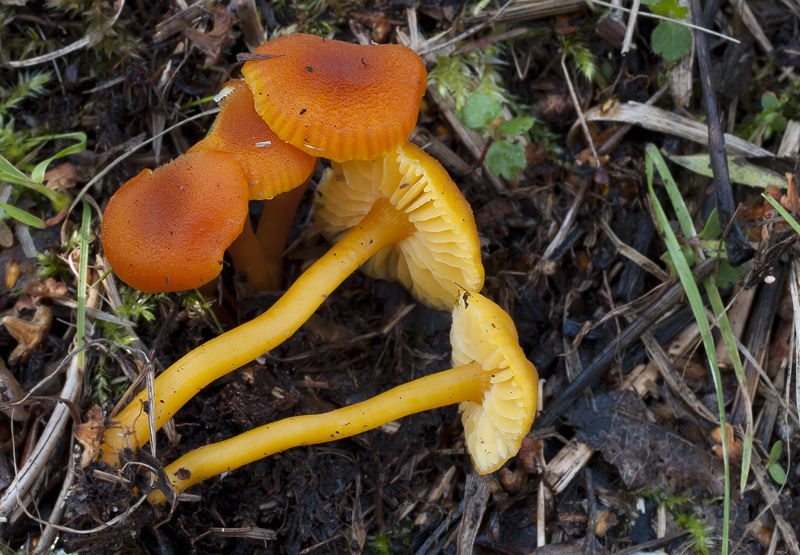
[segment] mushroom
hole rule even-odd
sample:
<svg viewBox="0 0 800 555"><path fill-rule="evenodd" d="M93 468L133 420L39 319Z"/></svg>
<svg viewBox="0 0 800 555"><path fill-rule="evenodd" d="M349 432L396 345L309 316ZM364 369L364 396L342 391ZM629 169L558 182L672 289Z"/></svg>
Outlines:
<svg viewBox="0 0 800 555"><path fill-rule="evenodd" d="M248 209L248 183L240 165L232 155L221 152L210 151L185 154L153 171L146 169L123 185L111 198L105 210L101 229L104 252L116 273L128 285L147 293L180 291L196 288L215 278L221 271L224 251L242 231Z"/></svg>
<svg viewBox="0 0 800 555"><path fill-rule="evenodd" d="M492 473L518 452L522 440L530 429L535 413L538 375L532 363L527 360L518 342L517 332L510 316L494 303L479 294L461 291L454 309L451 335L453 368L412 381L363 402L322 414L297 416L262 426L230 439L191 451L166 467L165 472L176 492L182 492L195 483L293 447L323 443L356 435L402 417L459 402L465 429L466 446L478 474ZM156 503L166 500L162 490L153 490L147 498Z"/></svg>
<svg viewBox="0 0 800 555"><path fill-rule="evenodd" d="M303 184L312 175L318 159L281 140L260 117L254 107L253 95L243 80L233 79L225 84L216 98L221 108L208 135L186 152L224 152L230 154L240 163L248 183L250 200L270 199Z"/></svg>
<svg viewBox="0 0 800 555"><path fill-rule="evenodd" d="M337 220L329 225L344 234L337 244L307 270L268 311L256 318L202 345L178 361L155 380L155 410L156 430L194 395L214 380L268 352L293 334L344 279L375 255L375 259L368 267L371 272L401 281L418 300L434 308L449 309L457 296L458 285L480 291L484 277L477 231L469 205L441 165L413 144L407 143L384 158L371 162L348 162L339 167L345 179L336 179L330 171L317 190L317 221L323 228L329 226L323 221L329 216ZM135 448L149 440L148 417L142 409L147 394L143 392L114 418L106 432L103 459L115 464L119 451L126 447ZM345 225L351 226L349 233L343 231ZM347 185L354 187L348 194Z"/></svg>
<svg viewBox="0 0 800 555"><path fill-rule="evenodd" d="M247 273L249 283L254 290L275 290L282 286L282 255L296 206L290 199L301 196L307 182L316 167L317 159L282 141L259 116L255 109L252 93L243 80L233 79L226 83L216 98L222 107L208 135L186 152L224 152L230 154L239 162L248 181L250 200L264 200L276 206L266 210L266 214L278 212L281 216L271 225L271 233L259 232L258 238L253 232L249 221L245 222L242 234L234 241L229 250L235 269ZM300 187L299 194L284 194ZM265 221L264 229L270 227Z"/></svg>
<svg viewBox="0 0 800 555"><path fill-rule="evenodd" d="M408 139L414 127L427 81L426 69L420 57L410 49L399 45L358 45L307 34L292 34L264 43L254 51L253 60L243 64L242 73L254 96L256 110L280 138L310 154L340 162L347 160L370 160L385 154Z"/></svg>

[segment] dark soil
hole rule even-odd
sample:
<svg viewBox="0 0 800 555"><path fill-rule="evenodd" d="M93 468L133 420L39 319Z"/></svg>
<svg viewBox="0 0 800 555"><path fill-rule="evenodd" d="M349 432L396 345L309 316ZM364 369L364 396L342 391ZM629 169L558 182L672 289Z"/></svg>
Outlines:
<svg viewBox="0 0 800 555"><path fill-rule="evenodd" d="M637 317L651 309L650 300L665 280L624 256L598 222L669 274L646 183L644 145L651 142L671 154L706 153L708 147L635 126L594 165L559 61L566 45L578 43L595 58L601 77L591 82L580 74L576 56L567 59L582 111L607 102L647 102L668 79L673 67L649 48L655 21L640 16L631 51L623 58L601 12L579 7L485 26L460 45L504 60L501 86L545 130L526 146L527 165L516 181L495 183L428 94L413 139L433 150L425 132L463 161L468 172L445 164L472 207L482 242L486 295L512 314L525 352L544 380L544 412L557 415L552 426L532 430L519 455L482 483L471 467L456 406L418 414L388 427L329 444L293 449L192 487L177 504L152 507L145 502L120 521L103 526L133 505L149 481L139 464L119 472L97 463L78 470L63 437L47 472L48 486L36 494L35 516L47 521L66 474L76 473L61 524L76 531L59 534L56 547L79 553L456 553L460 535L475 521L474 552L489 554L719 550L722 527L723 464L706 411L718 416L714 382L698 338L672 363L685 389L677 392L654 370L639 391L624 382L650 362L641 340L617 352L586 393L564 404L551 403ZM106 2L26 1L0 4L0 52L4 63L48 53L88 36L92 44L31 68L4 68L0 76L3 96L34 71L54 72L44 91L0 112L7 134L27 130L32 136L83 131L88 138L86 150L64 159L80 170L70 195L115 159L162 130L215 105L211 97L242 68L235 55L248 51L246 11L204 0L187 13L171 2L127 2L109 29L114 7ZM391 318L414 301L401 286L357 275L350 276L290 340L255 362L211 384L178 413L169 432L159 431L156 452L129 453L130 460L160 467L195 448L286 417L323 412L367 399L404 382L450 367L449 315L417 305L387 330ZM756 329L769 330L758 358L777 394L762 381L753 397L755 449L748 489L738 492L740 456L731 467L731 547L737 551L798 553L797 406L782 395L791 389L791 260L797 255L793 233L775 221L765 230L760 189L734 184L735 201L745 205L738 223L759 251L735 285L722 291L726 304L739 289L760 288L741 341L746 345ZM775 153L783 135L771 114L798 120L800 105L785 92L796 89L796 74L782 78L781 73L798 66L797 14L787 4L757 1L748 4L774 51L765 52L729 5L720 6L716 30L742 38L735 63L732 43L711 37L710 50L723 125ZM74 346L76 280L67 263L81 219L78 207L62 221L42 230L29 227L37 251L55 253L50 260L27 258L17 239L0 253L0 272L19 264L20 278L4 286L0 300L3 313L30 319L39 304L52 308L55 323L28 360L9 367L25 393L56 368ZM280 293L254 293L228 263L222 273L223 303L202 311L190 293L135 297L121 282L123 317L135 321L135 330L96 323L94 337L133 342L162 369L218 333L215 317L226 330L265 311ZM446 30L449 37L480 24L461 4L444 1L355 3L347 0L321 3L256 2L260 23L270 32L297 24L296 31L326 32L355 43L360 32L378 42L397 42L396 32L408 27L407 7L416 9L420 30L427 38ZM99 208L131 176L176 157L204 136L214 117L209 115L177 128L126 158L86 193ZM92 346L76 417L101 404L107 416L142 365L135 355L106 343ZM0 486L7 487L26 445L40 435L61 386L54 382L36 392L27 422L0 421ZM328 247L312 224L310 198L323 167L319 169L297 213L284 270L289 284ZM687 206L701 227L716 204L710 180L671 165ZM21 512L2 525L2 540L15 551L38 541L42 527ZM682 302L651 330L666 351L694 319ZM728 362L721 377L726 410L740 443L744 431L737 380ZM596 452L571 478L550 473L556 455L581 442ZM10 202L47 220L57 213L43 197L16 188ZM689 106L678 110L669 91L655 105L706 122L697 74ZM776 463L789 473L783 489L765 469L771 447L782 439L784 453ZM622 123L591 123L589 131L596 148L605 145ZM44 267L67 292L61 296L31 293L45 282ZM69 144L53 140L30 155L38 163ZM18 341L0 326L0 354L6 361ZM24 169L32 162L8 148L5 157ZM770 112L762 102L772 92L784 103ZM569 226L562 242L542 259L560 229ZM106 298L99 309L112 314L120 303ZM102 248L96 236L91 244L91 265ZM100 219L94 211L91 230L99 235ZM796 158L784 158L782 167L796 168ZM251 215L256 221L261 207L252 202ZM501 33L522 29L515 39Z"/></svg>

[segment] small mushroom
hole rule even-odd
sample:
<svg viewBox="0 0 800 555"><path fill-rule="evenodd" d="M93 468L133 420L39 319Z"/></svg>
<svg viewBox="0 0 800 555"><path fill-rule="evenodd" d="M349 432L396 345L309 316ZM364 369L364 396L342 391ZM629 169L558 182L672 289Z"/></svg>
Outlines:
<svg viewBox="0 0 800 555"><path fill-rule="evenodd" d="M3 318L2 323L13 337L18 341L18 345L12 352L8 360L9 364L13 365L26 362L30 357L31 353L39 346L46 335L49 331L53 320L53 315L51 309L45 305L41 305L37 308L32 320L28 321L21 318L8 316Z"/></svg>
<svg viewBox="0 0 800 555"><path fill-rule="evenodd" d="M327 253L307 270L267 312L197 348L174 364L155 380L155 412L156 430L199 391L214 380L268 352L292 335L316 310L333 290L353 272L375 255L376 260L368 265L368 271L402 282L422 303L441 309L449 309L455 300L459 284L480 291L484 278L479 242L471 209L455 184L438 162L410 142L380 160L342 164L346 180L327 179L317 190L318 204L326 199L339 207L330 211L339 221L332 224L342 237ZM141 408L146 396L143 392L114 418L105 435L104 460L110 464L116 463L117 452L126 447L135 448L149 440L148 416ZM344 216L340 209L344 206L355 208ZM364 174L349 176L350 169ZM322 214L317 222L327 219L327 214ZM347 193L347 184L354 187Z"/></svg>
<svg viewBox="0 0 800 555"><path fill-rule="evenodd" d="M258 59L245 63L241 71L254 96L256 110L280 138L310 154L336 161L355 160L370 160L387 153L407 140L416 123L421 100L426 88L427 76L424 64L418 55L410 49L399 45L359 45L306 34L292 34L264 43L256 49L253 56Z"/></svg>
<svg viewBox="0 0 800 555"><path fill-rule="evenodd" d="M322 414L298 416L262 426L233 438L191 451L166 467L165 472L176 492L182 492L195 483L293 447L323 443L359 434L399 418L459 402L465 429L466 445L476 471L481 474L493 473L518 452L523 439L530 429L535 414L538 374L519 346L517 331L509 315L493 302L478 294L461 291L454 310L450 337L453 348L452 359L454 368L415 380L363 402ZM163 502L166 496L159 490L154 490L147 497L153 503Z"/></svg>
<svg viewBox="0 0 800 555"><path fill-rule="evenodd" d="M190 148L187 152L224 152L233 156L240 164L248 183L250 200L270 199L281 193L288 191L304 183L313 173L318 159L282 141L261 118L255 110L253 96L243 79L233 79L226 83L217 97L221 108L208 135L202 140Z"/></svg>
<svg viewBox="0 0 800 555"><path fill-rule="evenodd" d="M104 251L115 272L128 285L147 293L180 291L196 288L212 280L221 272L224 251L242 231L248 211L248 183L240 165L231 154L211 151L185 154L153 171L145 170L122 186L111 198L105 210L102 225L102 239Z"/></svg>
<svg viewBox="0 0 800 555"><path fill-rule="evenodd" d="M260 223L258 238L247 220L243 230L228 250L236 270L245 272L252 290L278 290L282 285L282 255L297 205L286 201L299 196L289 192L299 188L300 197L316 166L317 159L282 141L259 116L255 109L252 93L243 80L233 79L224 85L217 97L221 109L209 134L201 141L189 149L188 152L224 152L233 156L241 165L248 183L250 200L267 200L262 217L277 221Z"/></svg>

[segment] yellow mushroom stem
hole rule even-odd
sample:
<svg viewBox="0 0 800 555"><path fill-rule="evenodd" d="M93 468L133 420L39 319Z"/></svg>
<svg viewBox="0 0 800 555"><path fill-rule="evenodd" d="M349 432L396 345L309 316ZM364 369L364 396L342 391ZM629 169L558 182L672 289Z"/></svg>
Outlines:
<svg viewBox="0 0 800 555"><path fill-rule="evenodd" d="M278 271L273 261L262 248L253 230L250 222L246 219L242 232L227 249L236 271L246 273L248 283L253 291L263 291L274 290L280 287L274 285L280 283L280 276L274 274Z"/></svg>
<svg viewBox="0 0 800 555"><path fill-rule="evenodd" d="M150 440L147 410L154 410L157 430L189 400L211 382L267 353L292 335L316 310L333 290L361 265L383 248L397 243L414 232L415 228L405 214L395 209L387 198L378 199L365 217L333 247L304 273L269 310L256 318L200 346L177 361L155 380L154 405L148 405L146 391L142 392L112 419L104 434L101 460L113 466L119 463L119 453L126 448L136 449Z"/></svg>
<svg viewBox="0 0 800 555"><path fill-rule="evenodd" d="M182 492L192 485L213 476L236 469L244 465L291 448L328 442L357 435L408 415L465 401L483 402L484 394L491 385L493 373L483 369L480 363L472 362L404 384L368 400L323 414L297 416L262 426L230 439L193 450L166 467L165 472L176 492ZM160 503L166 499L161 490L153 490L148 497L149 502Z"/></svg>
<svg viewBox="0 0 800 555"><path fill-rule="evenodd" d="M283 288L283 255L296 211L309 182L310 178L303 184L265 201L262 213L255 234L263 250L265 261L271 277L268 287L261 290L279 290Z"/></svg>

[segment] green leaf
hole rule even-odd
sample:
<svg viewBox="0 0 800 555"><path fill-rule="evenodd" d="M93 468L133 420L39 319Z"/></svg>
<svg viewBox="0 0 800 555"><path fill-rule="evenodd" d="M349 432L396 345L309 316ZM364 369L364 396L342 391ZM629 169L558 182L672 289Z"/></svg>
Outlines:
<svg viewBox="0 0 800 555"><path fill-rule="evenodd" d="M527 162L524 147L520 144L514 141L506 140L500 140L492 144L487 153L485 159L485 163L488 169L494 174L510 180L516 179L520 171L525 168Z"/></svg>
<svg viewBox="0 0 800 555"><path fill-rule="evenodd" d="M44 222L38 217L7 203L0 202L0 206L5 210L10 217L32 227L43 229L46 227Z"/></svg>
<svg viewBox="0 0 800 555"><path fill-rule="evenodd" d="M769 120L769 125L773 131L777 132L781 132L785 130L788 124L787 119L783 115L779 114L774 114Z"/></svg>
<svg viewBox="0 0 800 555"><path fill-rule="evenodd" d="M776 483L780 485L784 485L786 481L787 476L785 470L780 465L776 464L772 464L767 467L770 474L773 479Z"/></svg>
<svg viewBox="0 0 800 555"><path fill-rule="evenodd" d="M768 92L763 94L761 98L761 105L763 110L776 110L780 109L780 104L776 95L772 92Z"/></svg>
<svg viewBox="0 0 800 555"><path fill-rule="evenodd" d="M779 202L770 196L762 194L762 197L770 203L779 213L793 229L797 234L800 234L800 223L797 222Z"/></svg>
<svg viewBox="0 0 800 555"><path fill-rule="evenodd" d="M488 95L483 93L474 93L469 98L463 109L459 113L459 119L468 127L474 130L479 130L487 128L498 118L502 116L502 109L499 103Z"/></svg>
<svg viewBox="0 0 800 555"><path fill-rule="evenodd" d="M733 267L727 260L722 260L719 265L716 272L716 286L721 289L725 289L738 282L745 270L744 266Z"/></svg>
<svg viewBox="0 0 800 555"><path fill-rule="evenodd" d="M694 252L691 248L685 245L681 245L680 250L687 264L691 266L695 264L696 260ZM671 275L678 276L675 264L672 258L672 255L669 251L662 254L661 259L667 264L670 269Z"/></svg>
<svg viewBox="0 0 800 555"><path fill-rule="evenodd" d="M37 183L42 183L48 166L54 160L75 153L80 152L85 149L87 138L85 133L81 132L62 134L48 136L45 138L55 140L62 139L78 141L76 143L63 149L53 156L37 164L32 173L31 180Z"/></svg>
<svg viewBox="0 0 800 555"><path fill-rule="evenodd" d="M688 54L691 50L692 43L690 30L684 26L671 21L663 21L654 29L651 35L651 47L654 53L659 54L663 57L666 62L671 63L677 62L683 55Z"/></svg>
<svg viewBox="0 0 800 555"><path fill-rule="evenodd" d="M754 187L765 188L771 185L786 189L786 180L784 176L773 170L758 166L748 161L745 156L737 155L728 155L728 168L731 180L737 183ZM666 154L669 160L697 174L709 177L713 177L709 162L709 154L703 154L682 156Z"/></svg>
<svg viewBox="0 0 800 555"><path fill-rule="evenodd" d="M19 170L4 157L0 155L0 180L12 184L27 184L31 180L24 173Z"/></svg>
<svg viewBox="0 0 800 555"><path fill-rule="evenodd" d="M715 207L712 211L704 227L698 235L698 238L705 240L710 239L716 239L720 237L721 233L721 229L718 217L717 208Z"/></svg>
<svg viewBox="0 0 800 555"><path fill-rule="evenodd" d="M643 3L647 5L656 14L668 17L673 17L677 19L685 19L688 14L688 8L684 6L681 6L677 0L642 0Z"/></svg>
<svg viewBox="0 0 800 555"><path fill-rule="evenodd" d="M770 452L768 462L767 464L770 465L774 464L780 457L782 452L782 441L778 440L773 445Z"/></svg>
<svg viewBox="0 0 800 555"><path fill-rule="evenodd" d="M529 130L533 127L534 122L533 118L527 117L517 117L510 120L500 122L498 126L500 131L507 136L517 136Z"/></svg>

